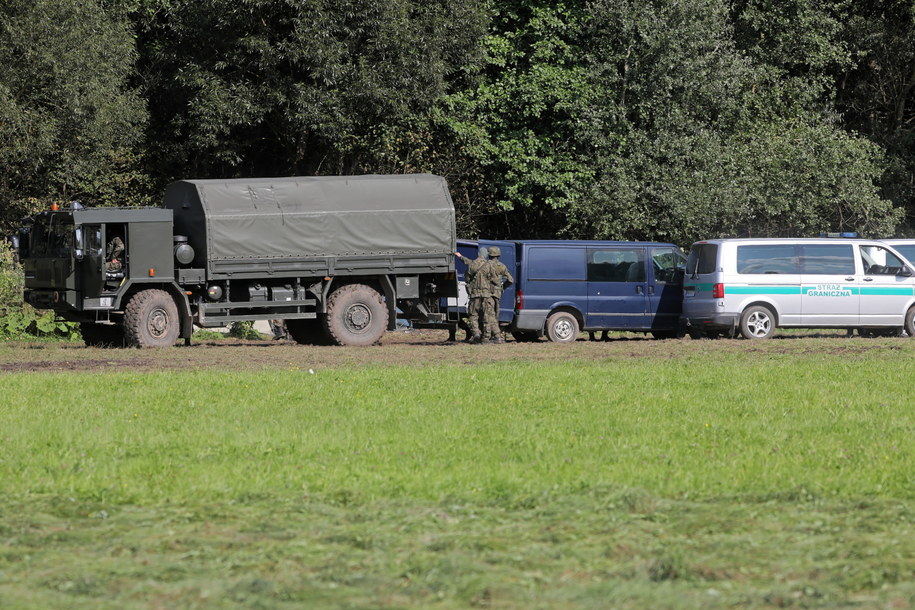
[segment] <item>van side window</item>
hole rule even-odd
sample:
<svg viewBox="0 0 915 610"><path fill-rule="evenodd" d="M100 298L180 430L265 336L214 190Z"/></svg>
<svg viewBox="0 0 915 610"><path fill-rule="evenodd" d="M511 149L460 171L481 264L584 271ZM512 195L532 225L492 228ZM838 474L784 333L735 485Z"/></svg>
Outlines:
<svg viewBox="0 0 915 610"><path fill-rule="evenodd" d="M805 244L799 246L801 269L801 273L806 274L829 275L853 275L855 271L855 264L852 244Z"/></svg>
<svg viewBox="0 0 915 610"><path fill-rule="evenodd" d="M614 248L610 249L593 249L589 251L588 270L588 280L599 282L644 282L646 278L644 255L644 248Z"/></svg>
<svg viewBox="0 0 915 610"><path fill-rule="evenodd" d="M530 280L581 280L585 279L584 256L584 250L579 248L531 247L527 253L527 266Z"/></svg>
<svg viewBox="0 0 915 610"><path fill-rule="evenodd" d="M682 270L684 260L682 255L677 252L672 248L653 248L651 254L655 282L661 283L682 282L682 273L678 274L678 270Z"/></svg>
<svg viewBox="0 0 915 610"><path fill-rule="evenodd" d="M745 245L737 247L737 273L742 274L799 274L794 244L779 244L777 245Z"/></svg>
<svg viewBox="0 0 915 610"><path fill-rule="evenodd" d="M866 275L895 275L900 273L905 265L902 260L891 252L884 248L877 246L860 246L863 270Z"/></svg>

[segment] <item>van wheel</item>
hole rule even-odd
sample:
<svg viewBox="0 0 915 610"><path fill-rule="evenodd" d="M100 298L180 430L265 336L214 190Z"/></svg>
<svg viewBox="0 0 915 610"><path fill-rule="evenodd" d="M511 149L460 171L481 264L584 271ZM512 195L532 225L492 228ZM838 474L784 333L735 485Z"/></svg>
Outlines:
<svg viewBox="0 0 915 610"><path fill-rule="evenodd" d="M904 323L904 327L905 331L910 338L915 338L915 307L911 307L907 312L905 316Z"/></svg>
<svg viewBox="0 0 915 610"><path fill-rule="evenodd" d="M747 339L766 339L771 337L774 333L776 326L774 316L770 310L763 306L753 306L746 309L743 313L740 320L740 331L742 336Z"/></svg>
<svg viewBox="0 0 915 610"><path fill-rule="evenodd" d="M380 294L370 287L362 284L351 284L340 287L328 297L325 327L332 341L338 345L368 346L377 343L385 333L388 323L388 312Z"/></svg>
<svg viewBox="0 0 915 610"><path fill-rule="evenodd" d="M549 340L553 342L572 342L576 341L579 333L579 326L576 318L573 314L562 311L553 314L547 319L546 326L546 334Z"/></svg>
<svg viewBox="0 0 915 610"><path fill-rule="evenodd" d="M177 307L169 293L159 289L149 289L136 293L126 305L123 324L127 344L133 347L165 347L172 346L176 343L180 330L180 322Z"/></svg>

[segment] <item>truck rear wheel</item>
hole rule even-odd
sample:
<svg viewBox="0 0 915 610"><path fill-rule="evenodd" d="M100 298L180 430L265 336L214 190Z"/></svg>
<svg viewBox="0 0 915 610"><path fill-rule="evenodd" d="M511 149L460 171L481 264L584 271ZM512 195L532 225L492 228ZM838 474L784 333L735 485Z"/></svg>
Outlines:
<svg viewBox="0 0 915 610"><path fill-rule="evenodd" d="M377 343L383 335L388 325L388 312L380 294L370 287L362 284L351 284L340 287L328 297L325 327L332 341L339 345L365 346Z"/></svg>
<svg viewBox="0 0 915 610"><path fill-rule="evenodd" d="M164 347L173 346L179 337L180 323L177 307L171 296L163 290L157 289L149 289L137 293L131 297L125 309L124 320L124 332L127 344L134 347Z"/></svg>
<svg viewBox="0 0 915 610"><path fill-rule="evenodd" d="M579 327L577 319L572 313L561 311L549 316L546 322L546 334L550 341L555 342L576 342L579 332Z"/></svg>
<svg viewBox="0 0 915 610"><path fill-rule="evenodd" d="M286 328L291 338L299 344L310 345L325 345L329 344L329 338L321 319L289 319L285 320Z"/></svg>
<svg viewBox="0 0 915 610"><path fill-rule="evenodd" d="M92 322L82 322L80 325L80 331L86 346L93 347L123 347L125 340L123 328L119 325L112 324L110 325L97 324Z"/></svg>

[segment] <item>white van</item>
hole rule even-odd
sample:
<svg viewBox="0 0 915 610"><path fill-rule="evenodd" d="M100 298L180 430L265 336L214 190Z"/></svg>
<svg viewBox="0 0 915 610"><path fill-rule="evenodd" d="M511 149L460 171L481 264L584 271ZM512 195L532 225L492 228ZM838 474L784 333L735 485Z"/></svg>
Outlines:
<svg viewBox="0 0 915 610"><path fill-rule="evenodd" d="M858 329L864 335L899 335L904 328L910 336L915 336L915 271L905 257L889 245L876 240L820 238L816 239L716 239L697 242L692 245L686 266L681 324L691 337L734 335L738 332L747 339L770 338L777 327L838 328Z"/></svg>

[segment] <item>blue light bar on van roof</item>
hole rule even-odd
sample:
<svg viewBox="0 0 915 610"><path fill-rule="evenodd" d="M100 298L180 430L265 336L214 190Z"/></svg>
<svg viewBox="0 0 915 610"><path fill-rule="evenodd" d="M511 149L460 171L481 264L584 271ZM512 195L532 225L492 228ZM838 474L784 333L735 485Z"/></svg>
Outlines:
<svg viewBox="0 0 915 610"><path fill-rule="evenodd" d="M857 238L858 234L855 232L820 232L819 236L826 238Z"/></svg>

